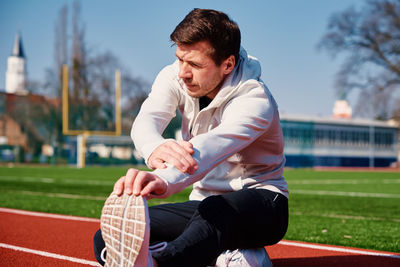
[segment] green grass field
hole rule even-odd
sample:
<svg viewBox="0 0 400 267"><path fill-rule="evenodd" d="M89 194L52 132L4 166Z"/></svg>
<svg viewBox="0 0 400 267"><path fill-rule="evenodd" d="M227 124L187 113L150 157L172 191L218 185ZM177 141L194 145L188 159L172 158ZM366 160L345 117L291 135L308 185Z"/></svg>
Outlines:
<svg viewBox="0 0 400 267"><path fill-rule="evenodd" d="M290 223L285 239L373 249L387 251L400 252L400 172L366 172L320 171L302 169L294 170L285 170L285 176L289 184L290 192ZM126 167L119 168L111 167L91 167L83 169L64 167L8 167L2 166L0 170L0 206L20 209L100 218L101 209L105 199L112 190L113 183L126 172ZM149 205L168 202L186 201L191 189L186 190L167 199L150 201Z"/></svg>

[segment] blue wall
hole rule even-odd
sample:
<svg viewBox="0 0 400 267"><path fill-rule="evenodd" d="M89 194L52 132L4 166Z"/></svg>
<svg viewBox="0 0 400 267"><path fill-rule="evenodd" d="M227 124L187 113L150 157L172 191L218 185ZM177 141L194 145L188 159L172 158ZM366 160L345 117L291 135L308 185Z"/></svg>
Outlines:
<svg viewBox="0 0 400 267"><path fill-rule="evenodd" d="M369 167L370 161L369 157L333 157L325 156L299 155L286 155L286 165L284 166L297 168L300 167L310 167L323 166L330 167L334 166L349 167ZM389 167L392 163L397 161L397 158L374 158L374 167Z"/></svg>

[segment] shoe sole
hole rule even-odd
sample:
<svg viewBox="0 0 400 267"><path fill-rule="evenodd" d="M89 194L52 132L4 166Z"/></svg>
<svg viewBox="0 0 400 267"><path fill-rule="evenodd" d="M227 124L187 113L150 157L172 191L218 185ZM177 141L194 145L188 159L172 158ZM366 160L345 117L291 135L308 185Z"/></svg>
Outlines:
<svg viewBox="0 0 400 267"><path fill-rule="evenodd" d="M111 267L118 266L125 266L129 267L134 265L142 245L144 238L146 226L146 206L144 197L124 194L118 197L117 195L111 194L106 201L102 211L101 220L101 226L102 236L105 242L107 254L105 266Z"/></svg>

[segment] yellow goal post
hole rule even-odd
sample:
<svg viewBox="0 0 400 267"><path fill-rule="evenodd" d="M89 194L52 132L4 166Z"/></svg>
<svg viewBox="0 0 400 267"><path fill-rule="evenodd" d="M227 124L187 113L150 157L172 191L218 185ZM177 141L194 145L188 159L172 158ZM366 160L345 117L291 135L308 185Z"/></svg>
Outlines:
<svg viewBox="0 0 400 267"><path fill-rule="evenodd" d="M77 136L78 155L77 156L77 167L80 168L85 167L85 160L86 138L90 136L121 136L121 72L117 69L115 73L115 131L102 131L80 130L73 130L69 129L69 93L68 70L68 66L63 64L62 71L62 130L64 135L68 135Z"/></svg>

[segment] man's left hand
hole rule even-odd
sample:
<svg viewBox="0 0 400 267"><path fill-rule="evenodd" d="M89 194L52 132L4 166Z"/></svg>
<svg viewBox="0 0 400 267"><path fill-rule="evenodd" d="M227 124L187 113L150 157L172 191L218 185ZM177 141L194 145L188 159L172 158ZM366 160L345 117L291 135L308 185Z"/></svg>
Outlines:
<svg viewBox="0 0 400 267"><path fill-rule="evenodd" d="M193 174L198 168L197 162L193 159L192 154L194 153L193 146L190 142L186 141L182 141L168 140L162 144L157 147L148 158L148 166L153 169L163 169L167 167L164 163L168 163L174 166L182 172L184 173Z"/></svg>

